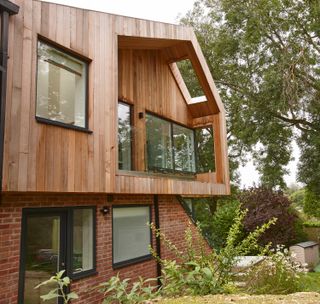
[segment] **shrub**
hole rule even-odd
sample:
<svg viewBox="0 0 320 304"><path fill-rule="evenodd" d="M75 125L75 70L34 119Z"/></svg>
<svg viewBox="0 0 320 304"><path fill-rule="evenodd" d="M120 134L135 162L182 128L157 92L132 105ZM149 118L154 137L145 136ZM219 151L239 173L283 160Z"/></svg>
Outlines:
<svg viewBox="0 0 320 304"><path fill-rule="evenodd" d="M277 223L269 229L260 237L259 241L260 245L265 245L271 242L273 247L279 244L289 245L293 243L297 236L295 226L298 220L297 214L290 208L291 204L290 200L280 192L275 192L269 189L261 187L257 188L252 188L241 193L239 198L242 208L249 210L244 220L244 229L246 233L253 231L258 226L259 226L273 218L278 218Z"/></svg>
<svg viewBox="0 0 320 304"><path fill-rule="evenodd" d="M106 282L100 284L96 287L104 296L103 304L115 303L124 304L135 304L144 302L144 301L153 299L159 296L160 290L157 285L151 283L156 283L157 279L144 279L140 277L138 282L135 282L130 285L130 279L121 280L118 273L118 276L113 276Z"/></svg>
<svg viewBox="0 0 320 304"><path fill-rule="evenodd" d="M155 255L155 251L153 254L162 265L162 294L166 296L199 295L222 293L228 292L233 282L233 278L231 270L238 256L243 255L254 250L262 254L266 252L269 247L262 247L258 245L257 240L269 227L275 223L275 219L270 220L269 222L257 228L243 239L239 241L239 236L242 235L242 223L247 211L242 211L238 208L234 223L231 227L226 240L226 245L219 253L213 250L208 252L206 245L201 237L194 237L190 228L186 230L185 239L187 245L185 251L180 251L167 239L165 235L151 225L157 236L161 238L166 247L174 254L176 258L171 260L161 259ZM198 227L198 235L202 234Z"/></svg>
<svg viewBox="0 0 320 304"><path fill-rule="evenodd" d="M229 231L234 222L239 207L239 203L236 199L231 201L228 201L223 204L219 205L216 211L211 220L210 231L211 232L207 233L210 243L216 250L219 250L225 246Z"/></svg>
<svg viewBox="0 0 320 304"><path fill-rule="evenodd" d="M304 202L304 207L303 209L306 214L312 217L320 217L320 196L315 193L309 189L307 189L305 193Z"/></svg>
<svg viewBox="0 0 320 304"><path fill-rule="evenodd" d="M77 299L78 295L74 292L67 293L66 291L70 285L70 281L69 277L63 277L65 270L59 271L61 272L56 273L56 275L51 277L50 279L43 282L36 286L35 289L39 288L41 286L49 284L50 284L54 286L57 286L52 289L46 294L45 295L41 295L40 298L44 301L55 299L62 298L64 304L68 304L73 299Z"/></svg>
<svg viewBox="0 0 320 304"><path fill-rule="evenodd" d="M294 262L288 252L284 247L278 246L275 253L269 256L258 265L250 269L246 276L246 291L253 294L286 294L301 291L300 274L305 271L299 264Z"/></svg>

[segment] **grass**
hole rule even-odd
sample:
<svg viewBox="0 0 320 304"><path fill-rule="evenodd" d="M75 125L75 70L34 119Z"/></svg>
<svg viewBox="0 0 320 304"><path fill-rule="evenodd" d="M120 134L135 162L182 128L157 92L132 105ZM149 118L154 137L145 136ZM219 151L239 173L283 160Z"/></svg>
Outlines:
<svg viewBox="0 0 320 304"><path fill-rule="evenodd" d="M313 272L309 273L305 274L307 275L302 276L300 280L301 284L302 290L306 292L316 292L320 293L320 273L318 272ZM320 304L320 301L319 302Z"/></svg>
<svg viewBox="0 0 320 304"><path fill-rule="evenodd" d="M313 272L315 273L308 273L302 276L300 280L301 286L303 292L296 293L287 295L248 295L244 294L226 295L210 295L202 297L183 297L172 299L162 299L156 304L226 304L230 303L241 304L288 304L292 303L301 304L320 304L320 273Z"/></svg>
<svg viewBox="0 0 320 304"><path fill-rule="evenodd" d="M183 297L175 299L163 299L156 303L159 304L230 304L293 304L320 304L320 294L314 292L310 293L302 292L304 293L296 293L288 295L267 295L251 296L243 294L237 295L213 295L201 297Z"/></svg>

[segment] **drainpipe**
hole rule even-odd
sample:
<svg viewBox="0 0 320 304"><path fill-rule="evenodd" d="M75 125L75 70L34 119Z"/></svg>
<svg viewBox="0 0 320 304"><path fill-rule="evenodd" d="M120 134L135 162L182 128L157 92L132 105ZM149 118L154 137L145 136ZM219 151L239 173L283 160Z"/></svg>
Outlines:
<svg viewBox="0 0 320 304"><path fill-rule="evenodd" d="M160 229L159 212L159 206L158 195L154 195L154 201L155 219L155 227L157 230ZM158 237L156 237L156 253L159 259L161 259L161 243L160 236ZM157 264L157 274L158 280L157 282L159 287L162 285L161 282L160 278L161 274L161 265L158 261Z"/></svg>
<svg viewBox="0 0 320 304"><path fill-rule="evenodd" d="M4 144L5 115L6 101L7 72L8 50L8 40L9 20L9 16L19 13L19 6L9 1L5 0L1 0L0 3L1 25L0 50L0 191L2 191L3 164Z"/></svg>

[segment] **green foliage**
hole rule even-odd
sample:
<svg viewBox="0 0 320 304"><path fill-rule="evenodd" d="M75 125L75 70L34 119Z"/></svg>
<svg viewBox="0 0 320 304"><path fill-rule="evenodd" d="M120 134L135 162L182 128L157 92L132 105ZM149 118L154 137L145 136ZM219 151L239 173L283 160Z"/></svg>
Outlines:
<svg viewBox="0 0 320 304"><path fill-rule="evenodd" d="M320 273L316 273L310 272L311 273L302 274L300 277L300 282L301 290L305 291L306 292L315 292L320 293Z"/></svg>
<svg viewBox="0 0 320 304"><path fill-rule="evenodd" d="M226 105L229 146L231 147L230 160L233 171L245 159L247 152L252 152L259 172L262 176L261 181L264 186L272 188L286 188L283 176L287 171L286 166L291 158L291 141L296 138L302 149L299 170L300 180L313 188L319 188L320 168L320 105L319 101L320 91L320 71L318 63L320 62L320 10L318 1L282 0L250 0L246 1L230 0L197 0L192 10L181 20L182 23L193 27L195 31L222 99Z"/></svg>
<svg viewBox="0 0 320 304"><path fill-rule="evenodd" d="M305 213L306 214L310 216L320 218L320 195L318 195L314 192L308 188L306 189L304 200L304 207L303 209Z"/></svg>
<svg viewBox="0 0 320 304"><path fill-rule="evenodd" d="M234 222L240 203L236 200L229 200L231 201L226 201L221 204L219 204L216 211L212 217L210 223L210 233L208 233L208 237L211 245L217 250L219 250L225 246L229 231Z"/></svg>
<svg viewBox="0 0 320 304"><path fill-rule="evenodd" d="M309 221L305 221L303 224L304 227L309 227L320 228L320 222L318 219L317 221L313 220L307 220Z"/></svg>
<svg viewBox="0 0 320 304"><path fill-rule="evenodd" d="M144 301L153 299L159 296L160 290L156 284L157 279L144 279L139 276L139 281L130 284L130 279L121 280L118 273L118 276L113 276L106 282L102 283L97 286L98 289L104 296L103 304L113 303L126 304L135 304L144 302Z"/></svg>
<svg viewBox="0 0 320 304"><path fill-rule="evenodd" d="M305 270L298 264L293 261L287 250L282 247L278 247L276 252L270 256L266 257L261 263L254 267L252 267L246 275L246 291L252 294L286 294L301 291L301 283L300 281L301 275Z"/></svg>
<svg viewBox="0 0 320 304"><path fill-rule="evenodd" d="M153 250L153 254L162 265L162 281L163 285L162 292L163 296L196 295L201 295L223 293L230 291L230 286L233 286L233 276L231 270L238 256L247 254L253 250L257 251L261 254L268 252L268 246L262 247L258 245L257 241L260 236L276 222L275 218L259 227L242 239L242 222L247 212L238 208L234 222L230 229L229 233L226 240L226 245L219 253L213 250L209 251L205 243L200 236L202 231L198 228L197 236L193 236L190 228L186 230L185 237L187 248L183 251L179 251L175 245L161 232L151 225L157 236L161 238L166 247L175 255L175 258L168 260L158 258Z"/></svg>
<svg viewBox="0 0 320 304"><path fill-rule="evenodd" d="M299 189L293 192L289 195L289 199L292 201L293 205L298 211L302 211L304 204L305 192L307 191L303 188L301 189Z"/></svg>
<svg viewBox="0 0 320 304"><path fill-rule="evenodd" d="M44 301L46 301L54 299L62 298L64 304L68 304L73 299L78 299L78 295L74 292L67 293L66 291L70 284L70 280L69 277L63 277L65 270L61 271L55 274L57 275L51 277L50 279L43 282L36 286L35 288L39 288L41 286L50 284L56 286L51 289L47 294L39 296Z"/></svg>

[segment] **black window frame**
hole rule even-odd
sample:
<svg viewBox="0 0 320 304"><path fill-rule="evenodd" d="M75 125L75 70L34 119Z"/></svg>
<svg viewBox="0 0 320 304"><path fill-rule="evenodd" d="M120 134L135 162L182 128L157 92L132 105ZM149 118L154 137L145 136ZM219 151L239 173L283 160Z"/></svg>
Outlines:
<svg viewBox="0 0 320 304"><path fill-rule="evenodd" d="M46 124L65 128L83 132L91 134L93 132L89 128L89 64L93 61L86 57L51 40L43 36L39 35L37 37L37 41L36 48L37 46L36 54L37 52L35 83L36 83L35 106L35 118L37 122ZM85 99L84 105L85 109L84 108L85 118L85 127L78 126L65 123L38 116L37 115L38 89L37 91L38 85L38 73L39 51L39 47L38 49L39 42L43 43L56 50L83 62L84 66L85 76L84 74L85 88L84 100Z"/></svg>
<svg viewBox="0 0 320 304"><path fill-rule="evenodd" d="M62 221L61 226L66 230L60 232L61 244L62 244L61 248L62 254L59 269L65 269L65 275L74 280L80 279L97 274L96 261L96 216L96 206L88 205L82 205L84 206L64 207L52 207L30 208L23 208L22 211L21 232L20 249L19 283L19 294L18 292L19 303L22 303L24 294L24 280L26 256L25 250L27 242L27 220L28 216L37 215L59 215ZM93 250L92 265L92 269L77 273L73 273L72 257L73 251L73 210L77 209L91 209L93 218L93 240L92 244ZM64 263L66 267L62 268L63 267L62 263Z"/></svg>
<svg viewBox="0 0 320 304"><path fill-rule="evenodd" d="M180 175L178 174L187 175L195 175L197 172L197 159L196 150L195 133L195 129L189 127L180 123L162 117L158 115L151 112L147 111L146 116L148 115L153 116L164 121L168 122L170 125L171 138L172 148L172 164L173 169L161 168L162 167L150 166L149 164L148 151L148 147L147 136L146 139L147 163L147 168L146 168L148 171L164 173L170 173ZM195 170L193 171L188 171L178 170L176 169L175 158L174 136L173 131L173 125L175 125L183 127L193 132L194 150L194 156L195 162L194 166ZM146 130L147 128L147 123L146 125Z"/></svg>
<svg viewBox="0 0 320 304"><path fill-rule="evenodd" d="M133 129L134 123L134 119L133 112L134 114L133 107L135 107L131 104L119 98L117 106L118 108L119 104L122 104L128 106L129 110L130 120L130 154L131 152L130 159L130 169L128 170L119 168L119 141L117 141L118 151L117 149L118 157L118 161L117 166L118 170L126 171L130 171L134 170L134 134ZM117 119L117 134L119 134L119 123L118 125L119 119L119 114L118 112Z"/></svg>
<svg viewBox="0 0 320 304"><path fill-rule="evenodd" d="M112 216L111 214L112 222L112 267L113 269L117 269L125 267L131 265L143 262L152 259L152 254L150 253L146 255L139 257L137 257L123 261L115 263L114 262L114 233L113 235L114 229L114 223L113 210L119 208L131 208L148 207L149 209L149 223L153 222L152 221L152 205L148 204L138 204L140 205L132 204L127 204L125 205L112 205ZM150 233L150 242L149 246L152 246L153 242L152 235L152 231L151 227L149 227Z"/></svg>

